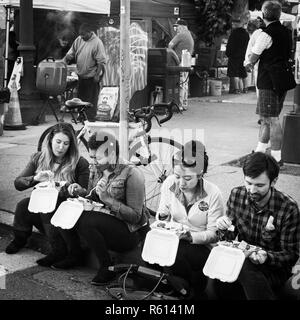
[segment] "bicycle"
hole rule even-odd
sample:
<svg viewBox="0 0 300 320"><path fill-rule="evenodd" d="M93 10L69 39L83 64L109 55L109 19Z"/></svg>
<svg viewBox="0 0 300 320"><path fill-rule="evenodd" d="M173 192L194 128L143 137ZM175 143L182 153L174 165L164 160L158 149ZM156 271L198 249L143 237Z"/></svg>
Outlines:
<svg viewBox="0 0 300 320"><path fill-rule="evenodd" d="M154 216L158 207L160 199L160 190L162 184L171 172L172 168L171 163L171 159L174 153L182 149L182 144L172 139L160 136L154 137L148 134L152 127L152 119L155 118L159 126L172 118L175 109L179 110L178 105L173 101L166 103L161 103L137 109L129 113L129 138L129 160L141 169L144 175L145 179L146 196L145 203L151 215ZM87 118L85 110L91 106L89 102L84 102L78 99L74 103L74 99L66 101L65 105L67 109L66 111L71 113L72 117L72 122L76 124L80 123L84 126L76 131L77 141L83 144L88 152L88 144L85 135L90 132L89 126L95 124L94 122L87 122ZM38 151L41 151L44 140L51 129L51 126L43 132L38 142ZM101 128L118 128L118 123L105 122ZM158 111L163 116L159 120ZM77 118L73 115L77 112Z"/></svg>

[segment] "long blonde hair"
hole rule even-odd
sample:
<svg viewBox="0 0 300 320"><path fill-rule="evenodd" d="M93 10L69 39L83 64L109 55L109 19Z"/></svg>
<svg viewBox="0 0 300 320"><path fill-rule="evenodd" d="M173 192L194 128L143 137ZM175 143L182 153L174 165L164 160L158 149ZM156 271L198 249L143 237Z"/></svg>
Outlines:
<svg viewBox="0 0 300 320"><path fill-rule="evenodd" d="M54 179L58 181L63 181L74 182L75 176L75 169L77 165L79 158L79 154L76 136L75 137L75 132L71 124L65 123L59 123L53 126L46 138L46 145L41 154L38 161L38 166L37 171L47 170L51 170L54 174ZM63 160L55 170L55 156L52 149L52 143L53 137L58 133L62 133L68 136L70 143L67 151L63 158Z"/></svg>

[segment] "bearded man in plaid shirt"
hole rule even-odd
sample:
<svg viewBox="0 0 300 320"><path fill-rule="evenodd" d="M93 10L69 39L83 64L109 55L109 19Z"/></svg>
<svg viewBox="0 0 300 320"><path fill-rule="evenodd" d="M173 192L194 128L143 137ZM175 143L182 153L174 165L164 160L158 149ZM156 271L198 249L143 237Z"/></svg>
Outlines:
<svg viewBox="0 0 300 320"><path fill-rule="evenodd" d="M252 153L246 160L243 167L245 186L234 188L231 192L227 205L227 211L225 216L219 218L216 223L220 233L231 239L238 237L239 242L243 240L262 249L257 252L253 252L245 260L237 281L231 284L216 282L216 289L220 296L228 297L238 293L237 299L244 297L249 300L272 300L277 298L276 293L284 284L291 275L292 268L299 258L300 246L300 213L296 202L289 196L277 190L274 186L278 178L279 170L278 162L271 156L261 152ZM234 232L227 229L234 225Z"/></svg>

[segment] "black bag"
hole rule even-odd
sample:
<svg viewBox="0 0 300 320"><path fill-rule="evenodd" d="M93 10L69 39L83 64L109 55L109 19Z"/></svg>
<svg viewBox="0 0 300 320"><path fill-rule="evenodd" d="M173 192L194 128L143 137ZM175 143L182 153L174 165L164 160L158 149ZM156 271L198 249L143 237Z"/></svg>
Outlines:
<svg viewBox="0 0 300 320"><path fill-rule="evenodd" d="M174 300L191 299L191 293L189 285L185 280L179 277L171 275L167 273L160 272L146 267L135 265L125 265L120 264L115 266L116 270L120 268L127 270L119 278L117 283L112 284L106 287L106 290L109 295L115 299L120 300Z"/></svg>
<svg viewBox="0 0 300 320"><path fill-rule="evenodd" d="M273 86L274 91L277 93L281 94L286 91L296 88L296 84L292 70L292 69L288 62L278 62L269 66L268 68Z"/></svg>

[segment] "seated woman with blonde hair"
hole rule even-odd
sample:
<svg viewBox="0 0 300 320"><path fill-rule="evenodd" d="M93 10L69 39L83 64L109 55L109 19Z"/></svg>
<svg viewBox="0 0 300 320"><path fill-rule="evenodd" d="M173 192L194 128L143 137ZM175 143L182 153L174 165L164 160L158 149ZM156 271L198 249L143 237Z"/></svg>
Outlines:
<svg viewBox="0 0 300 320"><path fill-rule="evenodd" d="M175 262L167 271L188 281L190 285L194 290L195 297L200 296L207 285L207 279L202 271L211 249L211 245L217 241L216 230L217 232L216 221L220 216L224 215L224 205L220 190L217 186L203 178L208 166L208 157L206 153L204 145L199 141L192 140L186 143L181 151L177 152L173 158L173 167L174 173L165 180L161 189L161 199L156 218L160 220L166 220L168 219L183 225L187 231L180 235L180 240L177 254Z"/></svg>
<svg viewBox="0 0 300 320"><path fill-rule="evenodd" d="M33 187L39 183L51 180L58 182L65 182L65 185L60 189L56 206L56 208L69 197L85 195L89 179L89 164L87 160L79 155L76 137L72 125L65 123L59 123L53 126L46 138L46 144L43 151L34 153L31 157L26 167L16 179L14 183L17 190L22 191ZM6 253L12 254L16 253L25 246L34 226L47 235L51 248L50 253L36 262L40 265L50 267L52 264L68 258L68 263L73 265L79 263L80 249L80 244L78 236L72 231L60 229L51 225L50 221L56 209L51 213L46 214L29 212L28 207L30 198L25 198L18 203L15 212L13 225L14 239L6 248Z"/></svg>

